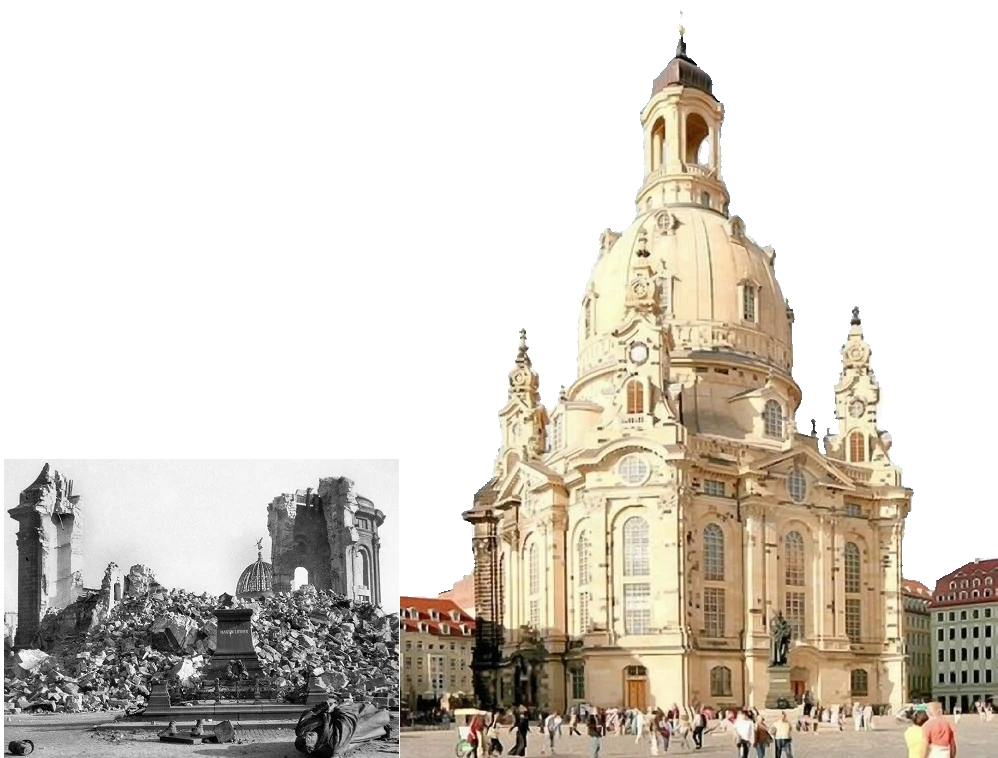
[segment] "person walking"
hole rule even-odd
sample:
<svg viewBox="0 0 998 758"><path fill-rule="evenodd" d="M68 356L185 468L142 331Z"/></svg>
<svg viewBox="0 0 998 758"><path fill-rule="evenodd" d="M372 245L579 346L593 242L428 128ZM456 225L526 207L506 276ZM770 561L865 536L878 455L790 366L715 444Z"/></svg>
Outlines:
<svg viewBox="0 0 998 758"><path fill-rule="evenodd" d="M754 744L755 740L755 725L747 711L742 710L737 716L734 723L734 731L736 743L739 750L739 758L749 758L751 748Z"/></svg>
<svg viewBox="0 0 998 758"><path fill-rule="evenodd" d="M661 740L663 753L668 751L672 734L672 726L667 714L659 709L656 713L655 725L656 727L656 740Z"/></svg>
<svg viewBox="0 0 998 758"><path fill-rule="evenodd" d="M772 737L764 719L760 714L757 718L755 730L755 746L757 758L765 758L768 746L772 741Z"/></svg>
<svg viewBox="0 0 998 758"><path fill-rule="evenodd" d="M853 718L855 731L860 731L862 726L863 710L859 703L860 702L854 702L852 710L852 716Z"/></svg>
<svg viewBox="0 0 998 758"><path fill-rule="evenodd" d="M473 718L470 724L468 741L472 749L471 758L479 758L480 755L479 750L482 745L482 736L485 730L485 721L481 714L476 714ZM482 753L486 752L482 749Z"/></svg>
<svg viewBox="0 0 998 758"><path fill-rule="evenodd" d="M548 740L548 745L553 756L554 753L555 739L560 723L560 717L555 713L550 713L543 722L543 729L547 736Z"/></svg>
<svg viewBox="0 0 998 758"><path fill-rule="evenodd" d="M928 719L922 726L928 747L926 758L956 758L957 748L954 731L952 727L943 715L941 704L937 701L932 701L927 708Z"/></svg>
<svg viewBox="0 0 998 758"><path fill-rule="evenodd" d="M495 711L489 724L486 730L485 738L487 742L488 748L487 752L488 756L501 756L503 752L503 747L499 738L499 728L501 724L502 711Z"/></svg>
<svg viewBox="0 0 998 758"><path fill-rule="evenodd" d="M590 739L591 753L591 758L598 758L600 754L601 744L601 728L597 720L595 715L590 715L587 724L587 733Z"/></svg>
<svg viewBox="0 0 998 758"><path fill-rule="evenodd" d="M926 736L922 728L929 718L927 714L923 711L916 711L913 716L911 725L907 727L904 733L904 738L908 752L908 758L925 758L928 750L928 745Z"/></svg>
<svg viewBox="0 0 998 758"><path fill-rule="evenodd" d="M644 734L645 726L645 717L643 712L638 709L634 709L631 714L630 719L635 736L635 744L639 744L641 739Z"/></svg>
<svg viewBox="0 0 998 758"><path fill-rule="evenodd" d="M873 705L867 704L863 710L863 723L864 731L873 731Z"/></svg>
<svg viewBox="0 0 998 758"><path fill-rule="evenodd" d="M792 741L792 725L788 719L785 711L782 711L780 716L774 724L772 733L774 741L775 758L784 758L784 753L787 758L793 758Z"/></svg>
<svg viewBox="0 0 998 758"><path fill-rule="evenodd" d="M509 731L516 731L516 740L513 748L508 754L512 756L526 756L527 736L530 730L529 714L524 710L515 718L513 725Z"/></svg>
<svg viewBox="0 0 998 758"><path fill-rule="evenodd" d="M693 728L693 739L696 750L702 749L703 743L703 734L706 728L707 724L706 714L702 706L694 717Z"/></svg>
<svg viewBox="0 0 998 758"><path fill-rule="evenodd" d="M568 726L570 735L581 736L581 733L578 729L578 714L576 708L572 708L570 714L569 724Z"/></svg>

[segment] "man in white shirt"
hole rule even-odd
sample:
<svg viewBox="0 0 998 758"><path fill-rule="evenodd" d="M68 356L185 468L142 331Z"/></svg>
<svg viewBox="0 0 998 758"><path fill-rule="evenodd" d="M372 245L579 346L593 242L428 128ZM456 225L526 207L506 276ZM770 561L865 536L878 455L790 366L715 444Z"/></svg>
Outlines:
<svg viewBox="0 0 998 758"><path fill-rule="evenodd" d="M755 743L755 739L756 725L751 719L745 711L740 711L734 723L734 731L741 758L749 758L750 749Z"/></svg>

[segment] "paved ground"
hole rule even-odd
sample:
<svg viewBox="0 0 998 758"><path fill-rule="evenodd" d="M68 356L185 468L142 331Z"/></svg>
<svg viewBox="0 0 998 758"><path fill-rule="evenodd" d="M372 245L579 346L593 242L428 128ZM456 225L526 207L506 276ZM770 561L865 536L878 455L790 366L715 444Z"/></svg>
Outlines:
<svg viewBox="0 0 998 758"><path fill-rule="evenodd" d="M903 737L904 726L885 718L883 726L876 722L873 732L831 731L804 734L794 733L794 758L889 758L906 755ZM981 723L976 716L972 719L965 717L956 725L959 758L995 758L998 754L998 719L988 723ZM447 732L404 732L401 736L401 758L447 758L454 755L457 731ZM612 736L603 740L600 757L629 758L645 758L650 755L650 746L646 741L636 746L633 737ZM713 732L705 738L703 750L695 752L700 756L723 756L734 758L736 754L730 733ZM586 758L590 755L588 737L565 737L555 741L555 755L564 758ZM546 741L535 729L528 739L527 756L542 756ZM667 755L686 755L691 753L674 741ZM512 734L502 739L506 750L513 745ZM771 758L775 755L771 746L767 754Z"/></svg>
<svg viewBox="0 0 998 758"><path fill-rule="evenodd" d="M95 758L105 756L121 758L152 758L162 756L212 756L227 755L257 758L293 758L300 755L293 746L294 734L292 729L270 730L243 730L236 726L236 742L225 745L187 745L160 743L156 734L138 730L110 733L96 733L92 727L112 721L119 713L86 714L43 714L12 716L5 717L2 741L7 756L6 746L10 741L28 738L34 741L36 748L32 756L58 758L67 757ZM351 751L346 758L386 758L399 755L399 741L373 743ZM452 746L447 752L453 754Z"/></svg>

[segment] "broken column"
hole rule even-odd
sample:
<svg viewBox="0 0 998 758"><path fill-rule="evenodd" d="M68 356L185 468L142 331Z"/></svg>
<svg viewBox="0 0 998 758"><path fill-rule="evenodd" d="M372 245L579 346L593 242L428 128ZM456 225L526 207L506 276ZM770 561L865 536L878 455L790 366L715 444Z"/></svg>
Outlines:
<svg viewBox="0 0 998 758"><path fill-rule="evenodd" d="M20 524L17 536L18 558L18 626L15 638L15 646L35 645L41 617L48 608L62 609L78 598L83 590L82 575L83 553L80 497L72 492L72 481L65 478L46 463L36 480L20 494L19 505L7 512Z"/></svg>

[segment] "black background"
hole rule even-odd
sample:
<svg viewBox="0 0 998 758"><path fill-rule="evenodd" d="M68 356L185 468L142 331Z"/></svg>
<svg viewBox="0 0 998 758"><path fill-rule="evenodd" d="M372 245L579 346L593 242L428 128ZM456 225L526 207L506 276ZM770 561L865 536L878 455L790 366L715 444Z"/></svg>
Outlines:
<svg viewBox="0 0 998 758"><path fill-rule="evenodd" d="M800 311L798 327L845 327L850 303L864 304L866 329L876 351L970 351L987 349L974 319L983 311L990 268L945 263L947 256L984 253L992 239L988 222L954 223L946 209L952 193L942 192L930 202L929 138L911 120L940 76L921 63L935 56L934 30L893 17L889 29L864 20L864 30L849 29L843 19L810 20L803 29L788 15L726 8L721 12L691 11L690 54L711 73L728 99L728 184L736 206L751 219L752 233L775 242L781 255L935 256L937 265L794 265L777 263L777 277ZM446 135L469 150L468 162L447 198L468 237L454 242L452 268L441 267L442 310L459 320L464 337L447 343L446 353L454 372L449 398L454 405L441 421L445 453L428 446L407 457L421 479L444 460L444 470L432 478L430 517L433 549L420 539L403 538L402 591L410 594L439 591L470 566L470 544L456 515L490 474L486 458L495 453L495 410L503 404L500 381L511 360L511 330L527 327L544 377L547 400L575 371L576 288L583 286L583 265L592 261L590 233L602 223L626 224L631 219L631 185L639 182L638 99L648 93L648 74L672 52L671 26L680 10L656 7L656 18L640 21L634 34L619 33L594 18L552 37L528 23L496 61L476 63L489 86L469 88L460 105L473 115ZM926 502L971 503L989 499L978 476L951 476L947 454L973 423L959 396L990 383L990 370L949 369L944 365L932 370L884 369L880 381L890 385L890 426L905 474ZM934 579L986 544L905 547L905 574ZM831 379L808 377L808 408L818 423L831 423ZM804 348L804 367L828 365L831 348ZM964 523L977 525L986 517L963 516ZM986 526L968 526L963 533L985 533ZM484 191L475 183L493 174ZM877 38L876 56L869 48L869 38Z"/></svg>

